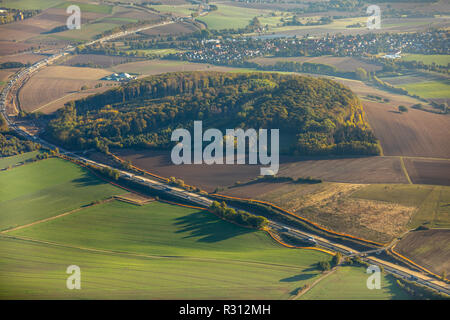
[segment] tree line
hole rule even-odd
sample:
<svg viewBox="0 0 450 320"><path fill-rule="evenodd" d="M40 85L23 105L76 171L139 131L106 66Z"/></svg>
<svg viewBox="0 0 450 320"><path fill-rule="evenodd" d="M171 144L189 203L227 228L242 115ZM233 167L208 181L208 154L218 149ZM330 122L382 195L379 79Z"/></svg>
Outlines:
<svg viewBox="0 0 450 320"><path fill-rule="evenodd" d="M250 213L240 210L236 210L232 208L228 208L225 202L220 203L216 201L214 201L209 208L212 212L226 220L231 221L244 226L248 226L253 228L260 229L268 224L268 220L261 216L254 215Z"/></svg>

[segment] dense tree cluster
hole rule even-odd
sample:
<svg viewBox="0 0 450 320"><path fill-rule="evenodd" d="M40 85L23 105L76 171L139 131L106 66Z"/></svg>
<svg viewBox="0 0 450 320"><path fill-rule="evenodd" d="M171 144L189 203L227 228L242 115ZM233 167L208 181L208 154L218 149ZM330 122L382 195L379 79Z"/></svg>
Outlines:
<svg viewBox="0 0 450 320"><path fill-rule="evenodd" d="M314 155L341 154L378 154L377 141L365 121L360 101L348 88L332 80L290 75L258 73L180 72L159 75L133 81L105 92L66 105L49 124L46 131L52 138L67 147L76 149L93 147L105 151L111 146L122 147L152 147L167 148L173 146L170 140L171 132L178 127L191 129L194 120L202 120L204 128L212 127L224 130L230 128L267 128L280 128L280 133L295 137L289 153Z"/></svg>
<svg viewBox="0 0 450 320"><path fill-rule="evenodd" d="M5 133L0 133L0 157L4 157L11 156L39 149L40 145L27 140L23 140L13 135Z"/></svg>
<svg viewBox="0 0 450 320"><path fill-rule="evenodd" d="M27 10L11 8L7 8L1 7L2 12L0 14L0 24L5 24L23 20L34 16L40 13L42 11L40 10Z"/></svg>
<svg viewBox="0 0 450 320"><path fill-rule="evenodd" d="M0 63L0 69L6 69L17 68L21 68L25 66L26 65L20 62L3 62L5 63Z"/></svg>
<svg viewBox="0 0 450 320"><path fill-rule="evenodd" d="M0 114L0 157L4 157L11 156L39 149L40 145L27 140L24 140L17 136L12 132L10 132L7 123L2 114Z"/></svg>
<svg viewBox="0 0 450 320"><path fill-rule="evenodd" d="M225 202L220 203L215 201L211 204L210 209L211 211L226 220L234 222L245 226L249 226L254 228L259 229L267 225L268 221L267 219L261 216L251 214L247 212L240 210L237 211L231 208L228 208Z"/></svg>

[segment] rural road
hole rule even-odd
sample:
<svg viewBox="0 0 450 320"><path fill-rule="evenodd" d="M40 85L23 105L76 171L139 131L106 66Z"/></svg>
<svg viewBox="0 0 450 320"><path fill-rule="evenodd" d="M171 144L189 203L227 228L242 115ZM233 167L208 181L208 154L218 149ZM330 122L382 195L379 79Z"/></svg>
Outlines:
<svg viewBox="0 0 450 320"><path fill-rule="evenodd" d="M380 259L374 256L368 255L386 248L382 248L368 252L359 252L349 247L338 244L322 237L318 237L314 235L277 223L270 221L270 227L275 230L288 229L288 234L304 239L314 239L317 244L330 250L341 252L346 256L361 255L366 255L363 259L367 262L383 266L385 271L415 282L438 291L450 295L450 286L443 282L430 277L423 274ZM71 45L62 51L36 63L29 67L18 72L8 83L2 91L0 98L0 109L10 128L25 138L37 142L46 147L52 149L58 148L57 146L27 132L24 128L20 128L9 118L6 106L8 96L15 85L26 79L34 72L48 65L75 50ZM187 191L183 189L171 186L167 184L119 169L121 178L167 193L174 197L197 204L203 207L209 207L213 201L207 197ZM169 21L158 24L139 28L134 30L121 32L90 42L84 45L90 45L100 42L106 41L131 34L153 28L174 23L176 21ZM74 154L58 147L61 153L68 157L80 162L98 167L109 167L108 165L102 164Z"/></svg>

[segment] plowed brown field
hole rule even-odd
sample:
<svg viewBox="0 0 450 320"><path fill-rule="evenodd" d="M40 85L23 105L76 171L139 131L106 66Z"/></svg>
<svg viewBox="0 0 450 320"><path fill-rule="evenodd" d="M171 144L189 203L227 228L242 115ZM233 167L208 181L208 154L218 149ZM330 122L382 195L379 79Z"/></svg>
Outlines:
<svg viewBox="0 0 450 320"><path fill-rule="evenodd" d="M436 230L425 230L415 231L408 234L396 245L395 250L416 263L423 266L440 275L445 271L447 275L450 273L450 230L434 229Z"/></svg>
<svg viewBox="0 0 450 320"><path fill-rule="evenodd" d="M110 88L105 86L100 88L94 89L95 84L100 83L99 79L111 73L101 69L69 67L63 66L49 66L31 77L31 78L23 87L20 91L19 96L20 105L23 110L31 112L37 110L48 113L53 111L62 106L68 101L78 99L97 92ZM90 89L81 91L81 87L86 84Z"/></svg>
<svg viewBox="0 0 450 320"><path fill-rule="evenodd" d="M450 136L450 116L446 115L436 114L410 108L408 112L402 113L398 113L396 109L398 105L377 103L366 101L364 107L370 124L381 143L385 155L412 156L443 158L450 158L450 144L448 140Z"/></svg>

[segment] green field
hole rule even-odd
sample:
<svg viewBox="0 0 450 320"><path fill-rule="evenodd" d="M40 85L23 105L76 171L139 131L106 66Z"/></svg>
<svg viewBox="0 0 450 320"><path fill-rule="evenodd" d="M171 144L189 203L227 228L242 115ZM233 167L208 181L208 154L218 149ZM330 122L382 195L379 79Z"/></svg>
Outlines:
<svg viewBox="0 0 450 320"><path fill-rule="evenodd" d="M410 229L425 224L429 227L450 228L450 187L444 186L418 185L394 185L374 184L365 187L356 191L352 196L356 198L372 200L392 202L407 206L418 207L409 224Z"/></svg>
<svg viewBox="0 0 450 320"><path fill-rule="evenodd" d="M38 151L31 151L33 152L29 152L13 156L7 157L0 157L0 169L6 168L10 166L13 166L19 163L35 157L40 152Z"/></svg>
<svg viewBox="0 0 450 320"><path fill-rule="evenodd" d="M47 159L15 168L10 170L0 172L0 231L13 227L30 223L42 219L54 216L80 207L93 201L107 198L115 194L125 193L125 191L102 181L86 170L71 163L60 159Z"/></svg>
<svg viewBox="0 0 450 320"><path fill-rule="evenodd" d="M218 30L225 29L235 29L242 28L246 27L253 18L269 12L270 11L265 10L261 10L245 8L245 9L234 6L225 5L221 4L217 4L218 10L210 12L205 16L200 17L197 19L206 23L209 29L214 29Z"/></svg>
<svg viewBox="0 0 450 320"><path fill-rule="evenodd" d="M81 12L90 12L94 13L111 14L112 12L113 6L101 4L82 3L78 2L65 2L56 6L56 8L60 8L65 9L70 5L76 5L80 7Z"/></svg>
<svg viewBox="0 0 450 320"><path fill-rule="evenodd" d="M300 272L303 267L308 267L320 258L330 258L326 254L314 251L293 251L278 245L265 233L237 226L219 219L209 212L176 206L158 202L153 202L144 206L139 206L117 201L114 201L88 208L70 215L9 233L13 235L78 246L162 256L185 256L214 259L257 261L263 263L269 262L279 265L298 266Z"/></svg>
<svg viewBox="0 0 450 320"><path fill-rule="evenodd" d="M430 65L434 63L438 65L447 66L450 62L450 55L434 55L414 54L404 54L406 55L402 57L402 60L409 61L417 61L422 62L425 64Z"/></svg>
<svg viewBox="0 0 450 320"><path fill-rule="evenodd" d="M177 15L186 16L190 16L191 14L192 13L197 11L198 6L192 5L188 4L190 5L153 5L149 6L149 7L158 11L162 13L172 13Z"/></svg>
<svg viewBox="0 0 450 320"><path fill-rule="evenodd" d="M423 98L436 98L434 99L443 98L450 98L450 81L446 82L436 81L429 81L425 82L419 83L404 84L399 87L401 87L408 91L409 94L417 95Z"/></svg>
<svg viewBox="0 0 450 320"><path fill-rule="evenodd" d="M42 10L52 7L56 5L61 4L61 5L65 3L65 1L59 0L3 0L0 4L1 7L20 9L29 10L39 9Z"/></svg>
<svg viewBox="0 0 450 320"><path fill-rule="evenodd" d="M181 52L181 50L168 48L170 49L136 49L138 50L130 49L126 51L131 52L137 52L145 55L149 54L152 55L165 56L167 55L176 53Z"/></svg>
<svg viewBox="0 0 450 320"><path fill-rule="evenodd" d="M115 28L121 25L120 24L108 22L96 22L89 24L82 24L81 29L77 30L77 29L65 31L49 35L49 36L60 39L67 40L75 40L82 41L94 39L95 36L104 32Z"/></svg>
<svg viewBox="0 0 450 320"><path fill-rule="evenodd" d="M264 263L259 264L228 260L208 261L178 257L161 257L155 258L97 252L10 239L0 236L0 299L22 298L27 299L284 299L290 296L291 291L308 281L312 280L309 276L312 272L299 276L302 266L287 266ZM81 269L81 290L66 290L66 268L70 265L78 265Z"/></svg>
<svg viewBox="0 0 450 320"><path fill-rule="evenodd" d="M320 281L317 285L312 288L302 296L299 298L306 300L313 300L317 299L330 300L365 300L398 299L408 299L409 297L395 284L395 280L390 276L382 275L381 280L381 289L368 290L366 283L368 276L365 272L364 268L347 266L345 267L341 267L334 273Z"/></svg>
<svg viewBox="0 0 450 320"><path fill-rule="evenodd" d="M8 233L8 236L33 238L42 243L10 239L0 235L0 280L3 289L0 298L70 298L197 299L288 299L297 288L313 281L320 274L315 265L318 261L331 259L328 254L316 251L284 248L271 239L266 233L237 226L219 219L210 213L156 202L141 206L114 201L85 209L72 214ZM64 269L73 264L80 266L82 273L82 290L74 293L64 289L66 275ZM50 244L45 242L57 243L62 245Z"/></svg>

